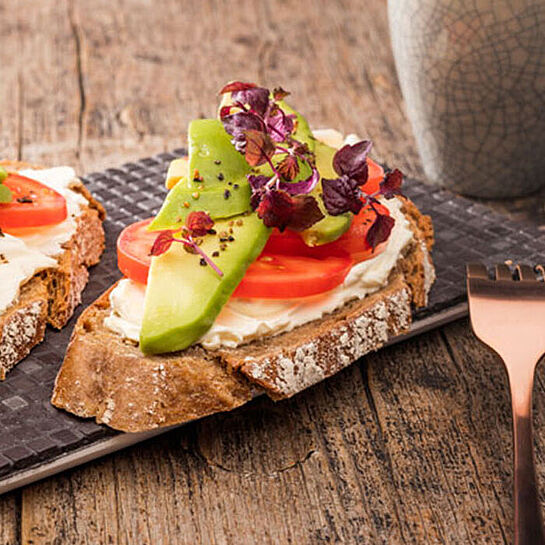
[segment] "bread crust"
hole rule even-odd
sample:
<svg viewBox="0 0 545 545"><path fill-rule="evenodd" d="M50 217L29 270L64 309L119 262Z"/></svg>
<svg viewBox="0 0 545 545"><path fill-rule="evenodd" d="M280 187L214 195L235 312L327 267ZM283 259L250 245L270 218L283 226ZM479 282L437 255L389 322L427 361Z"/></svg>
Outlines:
<svg viewBox="0 0 545 545"><path fill-rule="evenodd" d="M118 430L134 432L186 422L216 412L233 409L246 402L257 392L265 393L274 399L286 398L334 374L365 354L381 347L391 338L408 330L411 320L411 304L421 306L433 281L433 268L429 252L433 243L431 221L408 200L404 200L402 209L409 221L415 236L392 272L387 286L374 294L352 302L324 317L279 335L264 337L236 348L211 350L195 345L181 352L156 356L144 356L134 342L122 338L104 326L104 320L110 313L109 295L113 286L82 313L74 330L63 364L55 382L52 404L82 417L91 417Z"/></svg>
<svg viewBox="0 0 545 545"><path fill-rule="evenodd" d="M105 211L101 204L96 201L81 182L76 181L70 186L73 190L83 195L87 200L88 204L77 219L76 231L69 241L63 246L63 252L56 258L59 266L40 271L21 286L19 296L7 310L0 315L0 380L4 380L7 372L17 363L27 355L34 346L43 340L47 323L60 330L70 318L81 299L81 294L88 280L88 267L97 264L104 249L105 239L102 224L105 217ZM0 161L0 165L4 166L8 171L16 171L25 168L43 168L19 161Z"/></svg>

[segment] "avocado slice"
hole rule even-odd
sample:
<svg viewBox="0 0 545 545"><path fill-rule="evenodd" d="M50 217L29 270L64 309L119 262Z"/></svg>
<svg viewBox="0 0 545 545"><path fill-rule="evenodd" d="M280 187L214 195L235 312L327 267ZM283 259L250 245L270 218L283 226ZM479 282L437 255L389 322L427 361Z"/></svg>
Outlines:
<svg viewBox="0 0 545 545"><path fill-rule="evenodd" d="M352 221L352 214L348 213L337 216L328 215L325 209L321 196L322 189L321 180L311 193L316 199L325 217L307 229L300 233L305 243L309 246L319 246L333 241L337 239L349 229ZM337 178L338 176L333 168L333 158L337 150L317 140L316 139L315 144L316 165L322 179L323 178Z"/></svg>
<svg viewBox="0 0 545 545"><path fill-rule="evenodd" d="M251 189L246 180L235 183L227 189L220 187L198 192L198 198L196 198L197 192L193 191L190 195L186 185L186 178L181 178L179 182L169 191L159 213L148 227L149 231L179 228L183 225L188 214L193 211L206 211L212 219L226 218L237 215L248 210L251 193Z"/></svg>
<svg viewBox="0 0 545 545"><path fill-rule="evenodd" d="M282 100L278 103L287 115L294 114L296 117L296 128L293 133L293 137L298 140L307 144L312 152L315 150L315 144L317 141L313 135L308 122L305 117Z"/></svg>
<svg viewBox="0 0 545 545"><path fill-rule="evenodd" d="M218 220L214 227L218 234L204 237L201 247L208 256L219 250L221 233L233 231L232 236L234 240L227 243L227 248L217 257L211 257L224 274L221 278L209 265L201 266L199 255L188 253L180 243L174 243L166 253L152 259L146 292L144 315L140 338L140 348L146 354L154 354L182 350L194 343L211 327L217 316L244 275L248 267L260 254L271 232L256 215L253 213L228 220Z"/></svg>
<svg viewBox="0 0 545 545"><path fill-rule="evenodd" d="M202 210L208 212L212 219L224 218L244 213L250 210L251 189L246 177L250 170L250 166L242 155L232 145L230 135L224 130L223 125L218 119L199 119L191 122L188 129L189 151L189 170L187 176L183 171L184 165L179 161L169 169L169 176L181 176L167 196L157 216L147 229L152 230L175 229L184 223L187 216L191 211Z"/></svg>

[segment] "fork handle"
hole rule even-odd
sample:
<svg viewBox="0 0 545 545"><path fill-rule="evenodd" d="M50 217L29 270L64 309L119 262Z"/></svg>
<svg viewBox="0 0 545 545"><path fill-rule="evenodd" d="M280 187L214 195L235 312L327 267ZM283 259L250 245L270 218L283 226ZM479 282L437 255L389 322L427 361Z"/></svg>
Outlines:
<svg viewBox="0 0 545 545"><path fill-rule="evenodd" d="M510 385L512 402L513 418L514 468L515 539L515 545L545 545L545 537L534 463L532 423L532 393L534 377L533 370L525 374L520 372L520 367L515 377L510 377Z"/></svg>

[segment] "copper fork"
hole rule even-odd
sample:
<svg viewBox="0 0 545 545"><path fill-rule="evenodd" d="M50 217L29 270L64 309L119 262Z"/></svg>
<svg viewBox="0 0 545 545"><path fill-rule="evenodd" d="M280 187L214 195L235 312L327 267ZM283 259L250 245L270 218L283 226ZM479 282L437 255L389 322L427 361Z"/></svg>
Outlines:
<svg viewBox="0 0 545 545"><path fill-rule="evenodd" d="M504 362L509 378L513 419L514 467L515 536L515 545L545 545L545 536L537 486L533 450L532 427L532 394L535 369L545 350L545 285L542 267L533 268L527 265L517 265L514 276L506 264L495 265L495 279L490 279L486 267L481 264L468 264L467 269L467 281L470 317L473 329L478 338L498 353Z"/></svg>

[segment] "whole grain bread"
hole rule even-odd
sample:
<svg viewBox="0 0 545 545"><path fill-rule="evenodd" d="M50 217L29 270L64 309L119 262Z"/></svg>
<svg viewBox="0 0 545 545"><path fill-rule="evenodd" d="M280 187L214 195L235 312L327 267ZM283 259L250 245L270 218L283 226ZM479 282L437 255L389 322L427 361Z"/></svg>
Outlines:
<svg viewBox="0 0 545 545"><path fill-rule="evenodd" d="M63 251L57 258L58 266L40 271L22 285L18 297L6 311L0 314L0 380L4 379L8 371L29 353L34 346L43 340L45 329L47 324L59 329L65 325L81 300L81 294L88 280L88 268L98 262L104 249L105 238L102 223L105 217L105 211L101 204L95 200L85 186L76 179L70 188L85 197L88 203L76 220L76 230L71 238L63 247ZM8 171L16 171L26 168L42 168L18 161L0 161L0 165L4 166Z"/></svg>
<svg viewBox="0 0 545 545"><path fill-rule="evenodd" d="M235 348L208 350L198 344L178 353L145 357L134 342L123 338L105 327L104 320L110 313L109 295L113 286L83 312L76 325L62 366L56 380L52 401L54 405L82 417L91 417L118 430L134 432L182 423L217 412L230 410L247 402L258 392L265 393L274 399L286 398L334 374L365 354L381 347L391 338L407 331L411 322L412 306L424 306L435 275L429 252L433 243L433 232L430 218L421 214L411 201L404 200L403 211L410 223L415 238L404 251L390 277L387 286L372 295L352 302L324 317L279 335L265 337Z"/></svg>

